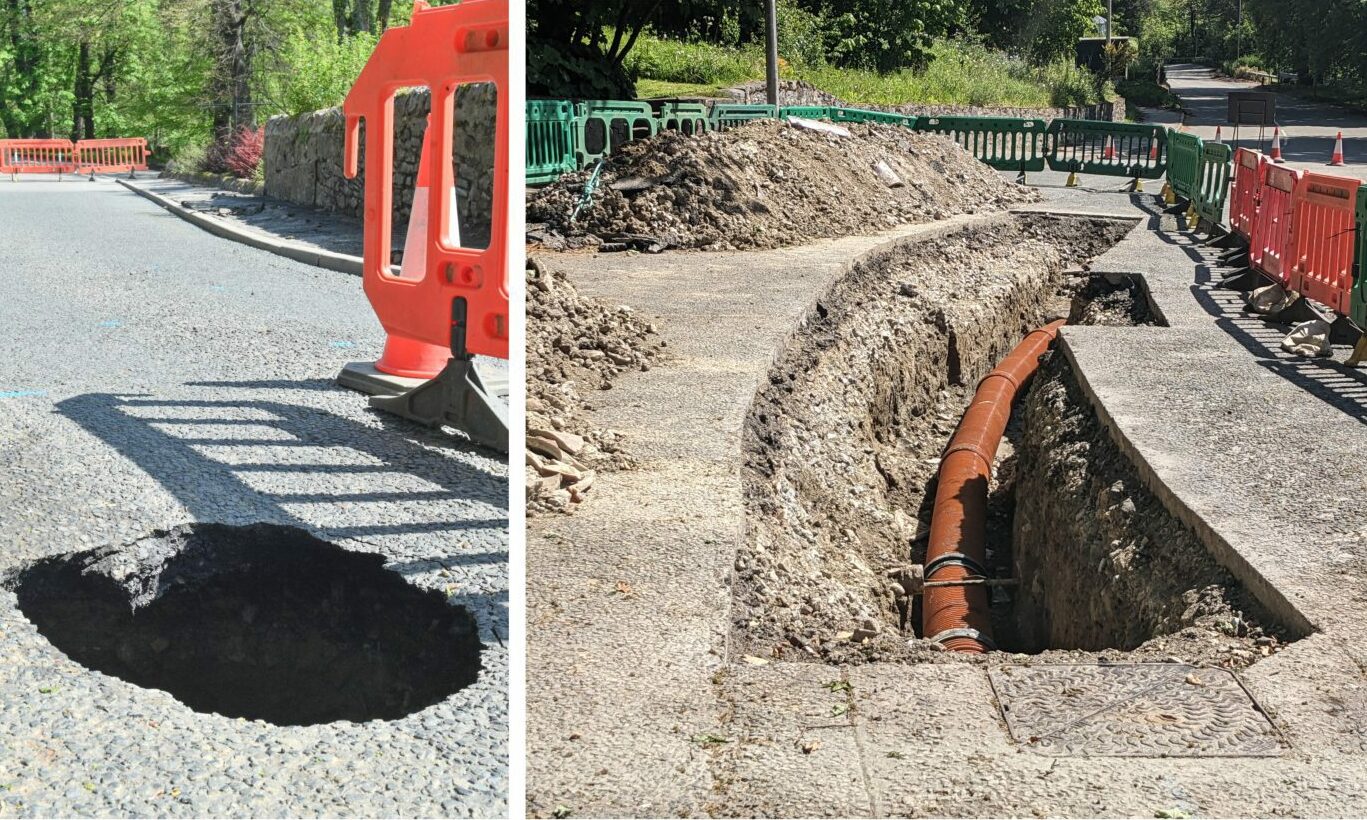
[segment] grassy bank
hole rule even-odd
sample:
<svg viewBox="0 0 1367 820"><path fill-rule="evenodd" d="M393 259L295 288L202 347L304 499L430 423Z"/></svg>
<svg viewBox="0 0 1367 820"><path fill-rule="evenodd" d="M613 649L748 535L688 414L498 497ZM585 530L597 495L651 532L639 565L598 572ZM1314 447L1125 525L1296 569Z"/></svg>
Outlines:
<svg viewBox="0 0 1367 820"><path fill-rule="evenodd" d="M781 60L781 75L786 79L803 80L849 103L889 105L917 102L936 104L1032 108L1089 104L1102 99L1090 76L1064 60L1041 68L969 41L947 40L933 44L930 63L923 69L885 74L826 66L803 66ZM717 96L723 88L764 77L764 53L758 46L735 48L642 36L627 59L627 69L637 80L637 97L644 98L676 96Z"/></svg>

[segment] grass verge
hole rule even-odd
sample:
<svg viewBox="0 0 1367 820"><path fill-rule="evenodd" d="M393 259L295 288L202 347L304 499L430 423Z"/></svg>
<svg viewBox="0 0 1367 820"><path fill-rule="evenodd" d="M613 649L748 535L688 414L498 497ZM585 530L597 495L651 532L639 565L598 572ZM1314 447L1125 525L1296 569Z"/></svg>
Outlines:
<svg viewBox="0 0 1367 820"><path fill-rule="evenodd" d="M933 104L1031 108L1082 105L1100 102L1107 90L1098 89L1090 74L1064 60L1045 66L1035 66L969 40L941 40L932 45L930 63L922 70L907 69L887 74L828 66L803 66L781 60L781 75L786 79L803 80L851 104L895 105L914 102ZM637 80L638 98L670 96L717 96L720 89L764 77L764 54L758 46L731 47L667 40L643 34L628 58L626 68Z"/></svg>

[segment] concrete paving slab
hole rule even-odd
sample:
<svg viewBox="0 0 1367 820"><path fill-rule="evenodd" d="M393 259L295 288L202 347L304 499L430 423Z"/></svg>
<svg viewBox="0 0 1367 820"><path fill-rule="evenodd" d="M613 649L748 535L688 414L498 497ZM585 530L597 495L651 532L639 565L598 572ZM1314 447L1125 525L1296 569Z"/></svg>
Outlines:
<svg viewBox="0 0 1367 820"><path fill-rule="evenodd" d="M1361 468L1348 462L1364 450L1353 375L1335 364L1293 362L1274 351L1281 331L1237 314L1236 295L1211 290L1211 256L1141 198L1120 192L1044 187L1046 209L1133 215L1137 230L1094 264L1094 269L1140 274L1170 327L1080 327L1064 329L1065 346L1111 428L1173 512L1191 522L1217 555L1305 637L1245 671L1243 682L1291 745L1276 757L1221 759L1041 757L1013 743L988 678L989 666L1023 658L913 665L874 663L846 669L750 666L726 646L727 565L745 531L736 472L740 420L785 329L842 269L837 254L867 252L877 241L851 240L764 254L558 257L583 292L651 312L683 363L625 377L598 401L597 421L624 430L644 458L642 474L607 474L604 493L572 519L535 519L529 532L530 678L551 681L549 692L529 697L529 811L619 815L641 810L781 815L842 814L862 805L874 816L1314 815L1367 815L1367 791L1356 774L1367 754L1364 652L1353 638L1363 612L1364 529L1346 514L1367 487ZM818 683L839 675L851 684L849 722L832 721L810 754L790 742L700 750L689 739L718 727L739 727L732 735L786 736L830 696ZM650 590L648 600L610 594L619 578ZM642 759L653 773L648 782L634 772Z"/></svg>

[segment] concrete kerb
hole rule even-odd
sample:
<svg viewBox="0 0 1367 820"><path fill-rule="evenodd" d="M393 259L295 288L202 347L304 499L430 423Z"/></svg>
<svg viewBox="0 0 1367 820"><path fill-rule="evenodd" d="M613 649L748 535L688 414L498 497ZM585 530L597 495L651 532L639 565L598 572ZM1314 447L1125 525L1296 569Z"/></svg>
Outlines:
<svg viewBox="0 0 1367 820"><path fill-rule="evenodd" d="M123 179L115 179L120 185L153 202L184 220L214 235L303 263L326 269L358 276L362 274L363 258L308 247L294 243L270 239L257 234L239 229L220 221L186 208L162 196Z"/></svg>

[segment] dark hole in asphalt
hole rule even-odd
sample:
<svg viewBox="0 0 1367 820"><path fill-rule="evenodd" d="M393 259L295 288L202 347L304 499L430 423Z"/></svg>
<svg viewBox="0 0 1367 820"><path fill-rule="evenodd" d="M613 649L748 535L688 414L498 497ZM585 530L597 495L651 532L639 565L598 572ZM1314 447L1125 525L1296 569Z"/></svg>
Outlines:
<svg viewBox="0 0 1367 820"><path fill-rule="evenodd" d="M383 556L343 550L295 528L267 525L241 527L198 523L155 534L131 545L45 558L7 578L23 613L54 646L81 665L140 686L164 690L194 710L288 725L399 718L438 702L476 681L482 648L473 616L465 609L449 605L441 593L419 589L383 567Z"/></svg>

